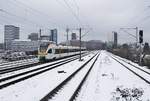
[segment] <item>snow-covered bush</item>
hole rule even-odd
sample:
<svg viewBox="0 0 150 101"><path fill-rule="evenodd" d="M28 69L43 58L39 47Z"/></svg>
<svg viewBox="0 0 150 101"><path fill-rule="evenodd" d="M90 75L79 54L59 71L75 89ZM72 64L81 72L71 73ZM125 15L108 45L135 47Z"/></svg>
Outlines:
<svg viewBox="0 0 150 101"><path fill-rule="evenodd" d="M120 86L116 88L114 93L113 91L112 93L113 97L112 97L111 101L144 101L142 99L143 93L144 95L144 90L141 88L123 88L123 86Z"/></svg>

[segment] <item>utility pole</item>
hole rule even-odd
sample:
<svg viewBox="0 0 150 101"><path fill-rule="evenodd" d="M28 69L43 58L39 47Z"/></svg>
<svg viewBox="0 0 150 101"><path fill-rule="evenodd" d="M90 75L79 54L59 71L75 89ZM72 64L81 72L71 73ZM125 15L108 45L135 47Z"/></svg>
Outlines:
<svg viewBox="0 0 150 101"><path fill-rule="evenodd" d="M39 42L39 47L38 47L40 50L41 43L42 45L41 40L41 34L42 30L40 28L39 31L39 40L38 38Z"/></svg>
<svg viewBox="0 0 150 101"><path fill-rule="evenodd" d="M41 34L42 30L40 28L39 33L39 39L41 42Z"/></svg>
<svg viewBox="0 0 150 101"><path fill-rule="evenodd" d="M69 38L69 34L68 36L69 32L69 28L67 27L66 31L67 35L67 47L69 44L68 42Z"/></svg>
<svg viewBox="0 0 150 101"><path fill-rule="evenodd" d="M81 30L83 29L79 28L79 35L80 47L80 56L79 61L83 61L81 59Z"/></svg>
<svg viewBox="0 0 150 101"><path fill-rule="evenodd" d="M76 29L72 28L68 29L68 30L66 29L67 34L69 30L75 30L79 30L79 50L80 52L79 61L82 61L81 56L81 46L82 42L81 38L85 36L89 31L87 32L83 35L82 34L83 27L82 29L81 27ZM91 27L90 29L92 29ZM85 28L84 27L84 29L85 29Z"/></svg>
<svg viewBox="0 0 150 101"><path fill-rule="evenodd" d="M68 47L69 45L69 37L68 36L69 32L69 28L67 26L66 30L67 36L66 42L67 48L67 53L69 53Z"/></svg>
<svg viewBox="0 0 150 101"><path fill-rule="evenodd" d="M136 48L138 44L138 27L134 28L136 29Z"/></svg>

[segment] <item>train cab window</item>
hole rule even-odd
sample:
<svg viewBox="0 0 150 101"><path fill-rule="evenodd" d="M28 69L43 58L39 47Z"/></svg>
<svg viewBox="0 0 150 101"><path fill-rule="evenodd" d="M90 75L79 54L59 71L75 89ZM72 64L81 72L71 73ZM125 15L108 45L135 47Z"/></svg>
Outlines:
<svg viewBox="0 0 150 101"><path fill-rule="evenodd" d="M40 51L46 51L49 44L47 43L42 43L39 48L40 48Z"/></svg>
<svg viewBox="0 0 150 101"><path fill-rule="evenodd" d="M52 53L52 49L50 49L49 48L48 53Z"/></svg>

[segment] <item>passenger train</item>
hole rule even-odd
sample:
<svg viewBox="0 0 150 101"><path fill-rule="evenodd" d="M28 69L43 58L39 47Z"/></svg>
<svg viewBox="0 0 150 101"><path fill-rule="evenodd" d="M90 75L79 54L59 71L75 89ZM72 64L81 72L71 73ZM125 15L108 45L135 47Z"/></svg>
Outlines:
<svg viewBox="0 0 150 101"><path fill-rule="evenodd" d="M38 57L40 62L45 62L49 60L61 58L74 55L79 54L80 48L79 47L65 46L56 45L54 44L44 43L40 45L38 52ZM81 47L81 51L82 53L87 49L85 47Z"/></svg>

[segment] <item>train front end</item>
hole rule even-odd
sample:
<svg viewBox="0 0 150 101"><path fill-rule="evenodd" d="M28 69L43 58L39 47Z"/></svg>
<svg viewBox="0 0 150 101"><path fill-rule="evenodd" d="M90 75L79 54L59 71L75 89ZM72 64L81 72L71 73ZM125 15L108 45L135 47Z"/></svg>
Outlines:
<svg viewBox="0 0 150 101"><path fill-rule="evenodd" d="M38 50L38 56L39 62L46 62L47 49L49 44L45 43L44 43L42 44L41 44Z"/></svg>

